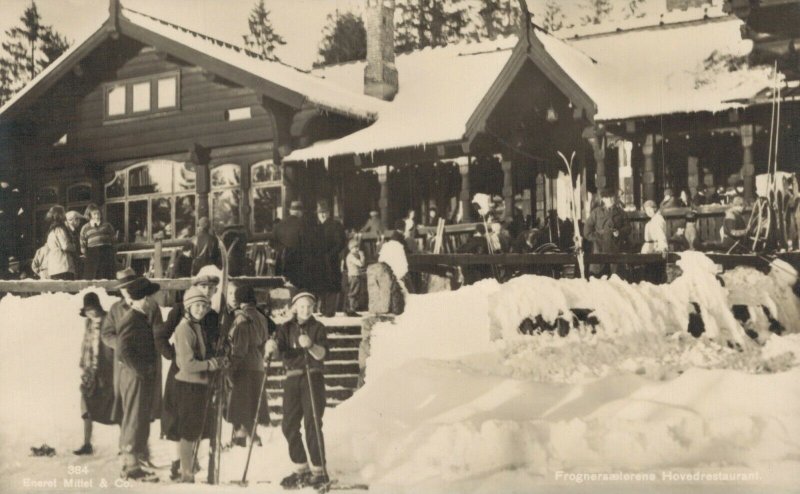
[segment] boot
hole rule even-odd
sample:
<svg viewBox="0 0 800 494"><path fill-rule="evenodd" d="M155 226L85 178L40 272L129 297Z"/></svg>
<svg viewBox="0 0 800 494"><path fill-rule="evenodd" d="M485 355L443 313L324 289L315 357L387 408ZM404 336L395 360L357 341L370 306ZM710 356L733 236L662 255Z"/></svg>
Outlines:
<svg viewBox="0 0 800 494"><path fill-rule="evenodd" d="M181 477L180 466L180 459L172 461L170 471L170 480L174 481L178 481Z"/></svg>
<svg viewBox="0 0 800 494"><path fill-rule="evenodd" d="M158 477L152 472L146 471L138 465L134 467L127 467L123 468L120 477L127 480L132 480L144 482L158 482Z"/></svg>
<svg viewBox="0 0 800 494"><path fill-rule="evenodd" d="M311 475L309 471L304 471L302 472L294 472L288 476L281 480L281 486L285 489L298 489L307 486Z"/></svg>
<svg viewBox="0 0 800 494"><path fill-rule="evenodd" d="M89 455L93 454L93 446L89 443L87 443L83 445L78 449L72 452L76 455Z"/></svg>
<svg viewBox="0 0 800 494"><path fill-rule="evenodd" d="M329 483L329 479L327 475L321 471L312 473L309 479L308 484L315 489L319 489L325 486Z"/></svg>

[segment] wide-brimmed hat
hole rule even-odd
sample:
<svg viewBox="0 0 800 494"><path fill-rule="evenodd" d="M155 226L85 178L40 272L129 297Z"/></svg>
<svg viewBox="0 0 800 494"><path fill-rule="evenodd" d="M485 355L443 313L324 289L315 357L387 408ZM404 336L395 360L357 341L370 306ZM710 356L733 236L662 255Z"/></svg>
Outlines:
<svg viewBox="0 0 800 494"><path fill-rule="evenodd" d="M82 219L85 217L78 212L78 211L71 210L66 213L66 218L68 221L73 219L74 218L78 218Z"/></svg>
<svg viewBox="0 0 800 494"><path fill-rule="evenodd" d="M142 277L138 277L128 283L125 287L131 300L140 300L159 291L160 285L149 281L149 279Z"/></svg>
<svg viewBox="0 0 800 494"><path fill-rule="evenodd" d="M100 302L99 298L97 294L93 292L89 292L84 295L83 300L83 305L79 312L81 317L86 317L86 312L90 310L95 310L102 314L106 314Z"/></svg>
<svg viewBox="0 0 800 494"><path fill-rule="evenodd" d="M330 213L330 208L327 202L328 201L319 201L317 204L317 213Z"/></svg>
<svg viewBox="0 0 800 494"><path fill-rule="evenodd" d="M297 200L293 201L291 201L289 210L293 211L303 211L303 205L301 201Z"/></svg>
<svg viewBox="0 0 800 494"><path fill-rule="evenodd" d="M129 267L122 270L116 272L116 278L117 282L116 287L117 289L122 288L126 288L128 284L129 284L140 276L131 268Z"/></svg>
<svg viewBox="0 0 800 494"><path fill-rule="evenodd" d="M295 303L300 300L304 298L308 298L313 302L311 303L316 303L317 299L316 298L313 294L309 292L303 291L304 292L300 292L293 296L291 303L291 306L294 306Z"/></svg>

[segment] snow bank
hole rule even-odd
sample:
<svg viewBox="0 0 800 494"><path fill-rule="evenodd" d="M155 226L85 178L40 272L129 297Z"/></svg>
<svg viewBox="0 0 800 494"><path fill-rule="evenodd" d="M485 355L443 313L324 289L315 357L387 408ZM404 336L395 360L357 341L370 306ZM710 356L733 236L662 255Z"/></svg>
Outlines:
<svg viewBox="0 0 800 494"><path fill-rule="evenodd" d="M359 477L381 492L453 492L524 492L534 485L553 484L557 472L635 472L745 470L772 484L797 485L800 468L800 365L800 337L794 317L800 303L791 291L791 272L763 274L744 268L725 274L721 284L713 263L700 254L689 253L679 263L684 273L669 285L629 284L617 278L590 281L526 276L501 285L490 279L457 291L410 297L404 314L391 323L378 323L373 330L365 386L325 417L331 467L336 475ZM767 333L752 341L729 308L732 302L768 307L790 333L783 336ZM517 331L522 320L537 317L549 324L565 318L571 331L563 338L552 330L526 336ZM688 333L689 313L699 309L706 331L698 339ZM572 309L587 309L595 324L573 320ZM758 294L744 295L744 285L762 287Z"/></svg>

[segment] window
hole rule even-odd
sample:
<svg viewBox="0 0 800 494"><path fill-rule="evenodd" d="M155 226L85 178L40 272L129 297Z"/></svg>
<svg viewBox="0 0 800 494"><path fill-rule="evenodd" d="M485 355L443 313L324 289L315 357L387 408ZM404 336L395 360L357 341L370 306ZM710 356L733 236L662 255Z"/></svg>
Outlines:
<svg viewBox="0 0 800 494"><path fill-rule="evenodd" d="M227 226L240 223L241 186L241 167L237 164L226 164L217 166L211 170L211 221L213 229L219 233Z"/></svg>
<svg viewBox="0 0 800 494"><path fill-rule="evenodd" d="M106 118L111 119L134 116L178 108L180 99L179 95L180 79L180 72L176 71L165 74L160 74L107 84L105 91L105 98Z"/></svg>
<svg viewBox="0 0 800 494"><path fill-rule="evenodd" d="M233 121L249 119L252 117L251 111L251 107L242 107L230 109L226 111L226 119L229 121Z"/></svg>
<svg viewBox="0 0 800 494"><path fill-rule="evenodd" d="M252 213L251 226L253 233L262 233L271 230L276 219L283 217L281 204L282 196L282 168L268 160L251 165L251 209Z"/></svg>
<svg viewBox="0 0 800 494"><path fill-rule="evenodd" d="M159 109L172 108L177 106L177 77L171 77L158 79L157 86L157 98L158 102L157 105Z"/></svg>
<svg viewBox="0 0 800 494"><path fill-rule="evenodd" d="M113 87L107 90L106 95L107 105L107 116L113 116L124 115L126 110L126 87L123 85Z"/></svg>
<svg viewBox="0 0 800 494"><path fill-rule="evenodd" d="M166 160L155 160L133 165L116 173L113 179L105 185L106 213L109 222L119 230L125 232L124 241L133 242L147 242L180 238L188 238L194 235L194 225L196 220L195 197L196 174L193 165Z"/></svg>
<svg viewBox="0 0 800 494"><path fill-rule="evenodd" d="M133 106L132 110L135 114L137 112L150 111L150 89L151 83L148 81L144 82L133 84Z"/></svg>
<svg viewBox="0 0 800 494"><path fill-rule="evenodd" d="M37 190L36 199L36 205L52 205L58 203L58 193L56 187L49 186L47 187L43 187Z"/></svg>

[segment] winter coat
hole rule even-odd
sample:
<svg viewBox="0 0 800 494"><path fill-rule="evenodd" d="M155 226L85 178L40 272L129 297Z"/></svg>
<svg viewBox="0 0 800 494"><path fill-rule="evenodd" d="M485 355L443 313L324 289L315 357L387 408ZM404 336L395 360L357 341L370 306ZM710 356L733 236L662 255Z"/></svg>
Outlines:
<svg viewBox="0 0 800 494"><path fill-rule="evenodd" d="M48 248L46 244L37 250L31 263L31 269L33 273L37 275L41 279L48 279L47 266L47 258Z"/></svg>
<svg viewBox="0 0 800 494"><path fill-rule="evenodd" d="M402 241L394 240L389 240L382 245L379 252L378 262L387 264L391 269L395 277L399 280L403 279L408 272L408 262L405 247Z"/></svg>
<svg viewBox="0 0 800 494"><path fill-rule="evenodd" d="M195 322L185 315L182 319L175 330L175 361L179 370L174 378L179 381L201 384L208 384L209 367L207 347L200 321Z"/></svg>
<svg viewBox="0 0 800 494"><path fill-rule="evenodd" d="M82 343L80 365L82 372L81 392L82 396L82 412L83 418L89 418L93 421L104 424L113 424L118 422L113 419L113 412L115 396L114 389L114 350L103 343L100 337L101 323L96 324L90 319L86 318L84 338Z"/></svg>
<svg viewBox="0 0 800 494"><path fill-rule="evenodd" d="M115 350L114 382L115 400L113 415L114 420L121 420L122 414L122 397L120 391L120 378L122 363L119 352L119 343L123 320L130 309L123 299L113 304L106 315L101 328L101 338L106 345ZM146 305L147 323L152 330L154 336L164 324L159 305L148 298ZM158 385L154 387L154 393L151 411L151 420L159 419L161 408L161 360L159 357L156 361L156 381Z"/></svg>
<svg viewBox="0 0 800 494"><path fill-rule="evenodd" d="M622 252L625 243L630 233L631 228L623 210L617 207L607 208L601 205L592 210L588 218L584 227L584 237L593 244L595 253L617 253ZM618 230L618 237L613 235L614 230Z"/></svg>
<svg viewBox="0 0 800 494"><path fill-rule="evenodd" d="M131 308L124 313L120 322L118 337L118 358L125 366L134 371L139 379L149 380L156 378L156 365L159 358L155 348L153 329L149 322L147 314L138 310Z"/></svg>
<svg viewBox="0 0 800 494"><path fill-rule="evenodd" d="M276 268L277 274L285 276L296 288L307 288L307 281L303 265L303 259L302 244L308 232L305 222L300 217L290 216L278 223L274 228L273 235L277 245L278 256Z"/></svg>
<svg viewBox="0 0 800 494"><path fill-rule="evenodd" d="M641 249L641 253L645 254L650 253L658 253L665 252L669 249L666 232L667 226L665 219L658 211L645 225L644 234L644 242Z"/></svg>
<svg viewBox="0 0 800 494"><path fill-rule="evenodd" d="M276 339L285 370L305 370L306 356L306 351L299 346L298 339L301 334L309 335L313 344L318 345L326 349L326 356L328 351L327 332L326 327L312 316L301 324L296 316L277 328ZM308 361L310 368L320 371L324 371L324 362L309 356Z"/></svg>
<svg viewBox="0 0 800 494"><path fill-rule="evenodd" d="M252 425L264 377L264 347L269 335L269 320L253 305L247 305L235 311L233 323L229 333L231 344L230 354L231 364L229 375L231 385L225 418L234 425L248 424L248 428ZM264 404L262 395L262 409L259 414L259 423L268 423L267 409Z"/></svg>
<svg viewBox="0 0 800 494"><path fill-rule="evenodd" d="M49 278L64 273L76 273L74 257L76 251L76 247L72 242L66 226L58 226L49 230L46 243L48 250L46 260L46 268Z"/></svg>
<svg viewBox="0 0 800 494"><path fill-rule="evenodd" d="M311 264L319 262L320 270L312 273L314 283L310 286L314 292L340 292L342 275L341 270L341 254L346 246L346 234L342 224L332 218L328 218L325 222L317 226L314 231L315 238L309 253L312 257L306 260Z"/></svg>
<svg viewBox="0 0 800 494"><path fill-rule="evenodd" d="M202 267L213 264L219 268L222 268L222 255L218 239L207 231L200 230L193 240L191 254L193 259L192 266L192 276L196 275Z"/></svg>

